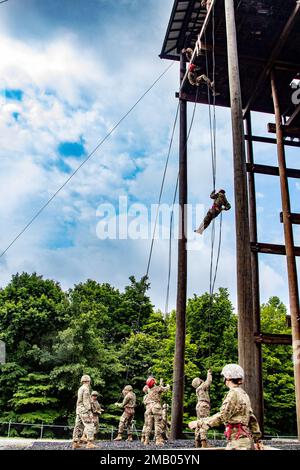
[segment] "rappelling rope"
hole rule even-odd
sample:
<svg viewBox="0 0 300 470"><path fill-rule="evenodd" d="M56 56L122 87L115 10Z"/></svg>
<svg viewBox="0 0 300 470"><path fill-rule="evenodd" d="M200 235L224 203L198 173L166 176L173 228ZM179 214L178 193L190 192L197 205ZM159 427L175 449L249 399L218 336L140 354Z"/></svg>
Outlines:
<svg viewBox="0 0 300 470"><path fill-rule="evenodd" d="M216 192L217 162L217 141L216 136L217 132L216 119L216 85L215 80L216 76L215 72L216 68L215 55L215 5L213 5L212 12L212 36L213 46L212 55L213 69L212 73L213 87L213 103L211 104L211 100L209 86L207 83L208 102L209 110L209 120L211 144L212 175L213 189ZM210 303L208 311L209 347L209 365L210 367L211 353L211 316L213 301L214 290L216 281L221 250L222 234L222 211L220 217L219 239L217 257L214 271L214 252L216 233L215 218L212 223L211 240L210 269L210 288L209 286ZM205 47L206 73L209 78L209 73L207 49ZM213 108L213 113L210 109L212 104ZM205 44L206 42L206 33L205 35Z"/></svg>
<svg viewBox="0 0 300 470"><path fill-rule="evenodd" d="M170 286L170 282L172 262L172 235L173 231L174 213L174 207L176 200L179 182L180 171L178 172L176 184L175 188L171 214L170 219L169 243L169 250L168 271L167 294L166 298L165 311L166 316L169 312L169 306ZM185 153L190 136L194 122L197 104L199 92L199 87L197 87L196 95L190 124L185 145L184 151Z"/></svg>
<svg viewBox="0 0 300 470"><path fill-rule="evenodd" d="M157 225L160 207L168 168L170 159L171 152L172 150L179 112L179 102L178 104L175 115L171 136L168 151L165 165L161 185L159 195L157 208L155 222L152 236L150 250L147 264L146 275L141 279L145 281L145 286L141 293L141 298L139 304L139 308L137 320L136 325L136 332L139 333L141 325L141 315L143 303L143 298L146 294L147 288L146 282L149 277L149 272L152 259L154 243ZM129 367L126 363L126 377L125 381L127 382L129 375Z"/></svg>

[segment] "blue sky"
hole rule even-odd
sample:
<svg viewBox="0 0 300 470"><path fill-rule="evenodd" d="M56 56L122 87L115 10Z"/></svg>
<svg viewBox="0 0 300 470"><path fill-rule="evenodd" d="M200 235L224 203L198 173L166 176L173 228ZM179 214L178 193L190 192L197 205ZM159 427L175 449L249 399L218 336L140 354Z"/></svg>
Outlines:
<svg viewBox="0 0 300 470"><path fill-rule="evenodd" d="M54 0L12 0L0 6L0 87L2 91L0 121L1 142L0 155L0 181L2 196L0 203L1 230L0 243L3 249L128 109L168 65L158 58L172 7L173 0ZM15 272L34 271L59 281L65 289L88 278L111 283L122 290L131 274L141 277L145 272L150 244L149 240L100 241L95 234L99 218L96 214L99 204L109 202L116 205L119 196L127 196L130 202L141 203L149 207L157 202L162 174L177 104L174 95L178 88L178 69L176 64L88 163L80 171L32 226L0 261L0 282L3 287ZM198 106L194 125L189 144L189 199L191 203L210 204L208 196L212 185L208 111L206 107ZM259 237L262 242L283 243L283 230L279 221L280 191L278 178L257 176ZM221 109L217 111L218 129L218 166L217 185L227 189L229 199L233 202L233 181L230 120L229 111ZM236 295L234 210L224 215L223 246L217 285L229 288L234 304ZM285 258L261 255L262 302L272 295L278 295L288 303ZM155 306L163 308L165 303L168 261L168 241L156 241L150 273L152 288L150 294ZM201 294L209 288L210 233L208 231L200 250L189 255L189 295ZM178 152L175 144L171 157L163 200L167 204L171 203L177 175ZM276 148L256 145L257 162L276 165ZM270 121L270 116L254 115L254 131L266 136L266 123ZM299 186L296 181L290 181L294 213L300 211ZM176 246L174 242L171 305L175 305L176 281ZM297 167L298 156L295 150L287 150L288 166ZM300 243L298 230L295 226L295 241Z"/></svg>

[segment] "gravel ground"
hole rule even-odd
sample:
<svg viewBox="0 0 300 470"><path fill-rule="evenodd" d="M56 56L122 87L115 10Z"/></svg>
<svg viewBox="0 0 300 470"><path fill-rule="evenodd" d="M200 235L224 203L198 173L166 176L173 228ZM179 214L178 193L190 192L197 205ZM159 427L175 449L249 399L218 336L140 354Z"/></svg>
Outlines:
<svg viewBox="0 0 300 470"><path fill-rule="evenodd" d="M148 449L151 450L174 449L186 449L193 450L193 441L187 440L180 440L175 442L169 442L162 447L155 446L153 443L146 447L138 441L136 441L129 443L125 441L121 442L102 441L96 443L96 450L144 450ZM14 443L12 440L5 442L5 440L0 440L0 450L72 450L72 441L36 441L34 442L30 441L27 443L24 441ZM281 441L277 440L275 441L266 441L265 444L274 448L285 450L300 450L300 442L296 441ZM209 440L209 447L225 447L226 443L225 441L215 441ZM84 446L82 448L84 451Z"/></svg>

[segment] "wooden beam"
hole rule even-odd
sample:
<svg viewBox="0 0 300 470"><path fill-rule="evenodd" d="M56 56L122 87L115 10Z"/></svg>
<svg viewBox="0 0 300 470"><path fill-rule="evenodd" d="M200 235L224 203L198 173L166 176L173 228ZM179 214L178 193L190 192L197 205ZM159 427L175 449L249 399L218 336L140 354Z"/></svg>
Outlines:
<svg viewBox="0 0 300 470"><path fill-rule="evenodd" d="M299 127L293 128L294 127L289 127L286 125L281 125L281 128L283 133L285 137L300 138L300 129ZM268 132L271 133L276 133L276 125L272 123L269 123L268 126Z"/></svg>
<svg viewBox="0 0 300 470"><path fill-rule="evenodd" d="M279 167L270 166L266 165L254 164L247 164L247 170L249 173L253 173L269 175L274 176L279 176ZM287 169L287 176L291 178L293 178L300 179L300 170L294 169Z"/></svg>
<svg viewBox="0 0 300 470"><path fill-rule="evenodd" d="M245 135L245 137L246 141L250 140L253 142L263 143L270 144L276 144L277 146L277 140L273 138L263 137L257 136L253 136ZM298 141L296 141L284 140L285 146L295 147L300 148L300 142Z"/></svg>
<svg viewBox="0 0 300 470"><path fill-rule="evenodd" d="M289 36L293 29L298 18L300 11L300 2L297 2L295 7L282 32L276 44L262 73L258 79L256 86L249 100L244 109L244 116L245 118L253 104L257 98L267 78L270 74L273 68L275 63L283 49Z"/></svg>
<svg viewBox="0 0 300 470"><path fill-rule="evenodd" d="M272 244L262 243L251 243L251 249L252 251L264 254L285 255L286 255L286 247L283 245ZM300 256L300 247L295 247L295 256Z"/></svg>
<svg viewBox="0 0 300 470"><path fill-rule="evenodd" d="M252 279L249 222L246 159L245 136L243 118L241 88L239 68L237 37L235 11L235 0L225 0L226 35L227 39L228 65L228 71L230 95L232 129L233 151L234 183L235 205L236 239L237 293L239 363L245 370L245 387L250 397L254 412L261 424L263 417L261 406L262 402L260 381L260 377L257 365L259 361L259 349L253 341L255 330L255 323L252 300Z"/></svg>
<svg viewBox="0 0 300 470"><path fill-rule="evenodd" d="M275 61L274 68L278 70L291 72L297 73L300 69L300 64L282 61ZM239 58L240 62L246 63L250 65L255 65L262 66L266 64L268 57L264 58L261 58L239 54ZM226 55L226 50L219 46L215 46L215 52L216 56L225 57ZM207 50L210 52L213 50L213 46L210 44L201 43L201 51L203 51L203 56Z"/></svg>
<svg viewBox="0 0 300 470"><path fill-rule="evenodd" d="M291 219L291 223L296 225L300 225L300 214L295 213L291 213L290 215ZM281 211L280 216L280 222L283 223L283 214Z"/></svg>
<svg viewBox="0 0 300 470"><path fill-rule="evenodd" d="M261 319L260 296L259 258L258 253L251 252L252 290L254 329L259 335L261 331ZM249 216L250 238L251 242L257 243L258 238L257 221L256 185L255 177L254 173L248 173L249 212ZM256 359L257 361L255 366L257 371L257 377L260 390L259 391L258 398L260 402L257 407L261 411L260 422L261 432L264 433L264 422L263 418L264 412L263 389L262 353L262 348L260 344L256 344L257 352ZM253 141L249 140L246 145L247 153L247 164L254 165L254 154ZM248 113L245 124L248 135L252 136L252 127L251 112Z"/></svg>
<svg viewBox="0 0 300 470"><path fill-rule="evenodd" d="M176 312L176 326L175 349L173 375L172 409L171 432L171 437L173 441L182 437L183 423L184 399L185 367L186 316L187 286L187 254L186 245L187 241L186 237L187 231L187 212L186 210L188 194L187 161L187 102L180 99L180 125L179 148L179 203L180 207L179 224L178 255L177 297ZM180 70L180 81L184 77L186 66L185 54L181 53Z"/></svg>
<svg viewBox="0 0 300 470"><path fill-rule="evenodd" d="M255 342L258 343L263 344L284 345L292 345L292 335L288 334L273 334L261 333L260 335L256 335L255 338Z"/></svg>

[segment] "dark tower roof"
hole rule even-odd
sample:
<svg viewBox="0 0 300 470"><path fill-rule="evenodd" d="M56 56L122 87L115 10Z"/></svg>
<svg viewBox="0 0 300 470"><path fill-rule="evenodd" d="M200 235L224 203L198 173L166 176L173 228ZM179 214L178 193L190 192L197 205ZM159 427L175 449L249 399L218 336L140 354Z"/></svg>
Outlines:
<svg viewBox="0 0 300 470"><path fill-rule="evenodd" d="M274 67L276 71L277 83L281 100L281 105L285 115L290 117L295 112L297 107L292 103L292 90L290 86L291 81L300 70L300 3L295 0L246 0L236 1L236 18L243 104L244 109L273 113L273 106L271 96L269 71ZM213 23L215 28L215 36L216 90L221 93L216 99L216 104L222 106L229 106L229 96L226 31L224 0L215 0L214 15L211 8L209 15L199 0L191 0L187 1L175 0L160 57L164 59L179 60L181 51L185 46L194 48L200 31L202 48L201 54L195 59L195 63L202 67L204 73L212 76L213 63L212 59L213 33ZM182 92L189 101L195 101L195 89L186 81ZM204 85L200 90L198 97L199 102L208 104L208 97L207 90ZM300 121L300 109L295 119Z"/></svg>

